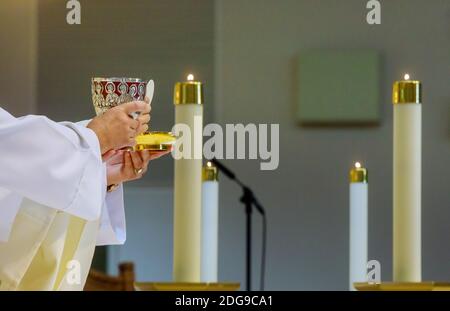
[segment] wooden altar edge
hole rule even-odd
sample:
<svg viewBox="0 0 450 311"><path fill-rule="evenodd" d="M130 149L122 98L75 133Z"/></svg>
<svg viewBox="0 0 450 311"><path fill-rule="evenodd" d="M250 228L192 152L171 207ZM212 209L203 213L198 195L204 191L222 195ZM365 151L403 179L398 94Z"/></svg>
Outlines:
<svg viewBox="0 0 450 311"><path fill-rule="evenodd" d="M240 283L187 283L179 282L181 283L159 282L135 282L135 290L138 291L238 291L240 288Z"/></svg>
<svg viewBox="0 0 450 311"><path fill-rule="evenodd" d="M438 282L428 281L430 282L386 282L377 284L367 283L354 283L354 287L359 291L450 291L450 283Z"/></svg>

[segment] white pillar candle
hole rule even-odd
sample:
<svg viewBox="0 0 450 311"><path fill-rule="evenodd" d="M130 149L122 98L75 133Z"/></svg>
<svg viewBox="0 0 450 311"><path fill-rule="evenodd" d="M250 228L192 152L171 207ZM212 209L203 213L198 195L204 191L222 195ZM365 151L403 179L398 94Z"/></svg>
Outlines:
<svg viewBox="0 0 450 311"><path fill-rule="evenodd" d="M201 282L216 283L218 280L218 236L219 214L219 188L217 168L213 166L210 161L203 169L202 200L202 226L201 263Z"/></svg>
<svg viewBox="0 0 450 311"><path fill-rule="evenodd" d="M202 146L203 88L202 83L194 81L193 76L189 75L188 81L177 83L174 90L175 120L176 125L184 124L190 129L189 148L183 144L183 157L175 160L174 203L174 239L173 276L175 282L200 282L201 276L200 268L201 262L201 199L202 177Z"/></svg>
<svg viewBox="0 0 450 311"><path fill-rule="evenodd" d="M349 260L349 278L350 282L349 287L350 290L355 290L353 284L356 282L367 282L368 244L368 173L366 169L361 167L361 165L358 161L350 172L350 197L349 201L350 205L350 239L349 243L350 247Z"/></svg>
<svg viewBox="0 0 450 311"><path fill-rule="evenodd" d="M421 282L421 276L421 113L421 83L417 81L410 81L409 76L405 76L405 80L395 82L393 89L394 116L393 143L394 154L393 165L393 232L394 236L393 243L393 276L394 282Z"/></svg>

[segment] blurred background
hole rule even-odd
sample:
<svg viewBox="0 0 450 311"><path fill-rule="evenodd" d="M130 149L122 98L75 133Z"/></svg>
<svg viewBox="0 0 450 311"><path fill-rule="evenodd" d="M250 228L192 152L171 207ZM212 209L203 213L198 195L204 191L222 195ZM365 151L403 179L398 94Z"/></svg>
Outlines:
<svg viewBox="0 0 450 311"><path fill-rule="evenodd" d="M260 171L260 160L229 160L223 161L252 187L267 210L269 227L266 290L346 290L348 286L349 219L348 202L348 171L355 161L362 161L370 171L369 210L369 258L381 261L382 280L392 280L392 81L401 79L406 71L423 82L423 280L450 281L450 249L448 245L450 210L450 168L448 164L450 151L450 2L446 0L404 0L382 1L382 20L380 26L366 23L366 1L358 0L110 0L81 0L82 16L81 25L68 25L66 21L66 0L1 0L0 5L0 106L16 115L43 114L57 121L76 121L91 118L94 112L90 95L90 79L94 76L126 76L154 79L156 85L152 114L151 129L170 130L174 123L173 85L191 73L204 82L206 92L205 123L280 123L280 165L276 171ZM374 125L355 125L301 126L297 116L298 73L297 65L300 54L314 49L335 50L372 50L380 56L378 105L379 114ZM94 266L113 274L117 273L117 262L131 260L136 264L137 279L141 281L170 281L172 268L172 216L173 159L168 157L152 162L145 179L126 185L127 242L124 246L97 248ZM239 201L240 189L222 176L220 180L220 219L219 280L245 282L245 214ZM254 215L254 283L259 281L261 221Z"/></svg>

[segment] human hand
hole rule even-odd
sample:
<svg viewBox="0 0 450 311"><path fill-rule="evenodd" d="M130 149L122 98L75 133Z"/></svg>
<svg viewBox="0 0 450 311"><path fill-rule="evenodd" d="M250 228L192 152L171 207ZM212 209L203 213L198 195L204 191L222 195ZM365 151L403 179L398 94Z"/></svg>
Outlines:
<svg viewBox="0 0 450 311"><path fill-rule="evenodd" d="M139 114L138 115L136 119L140 122L141 126L141 127L139 130L140 133L143 133L147 131L149 127L148 128L148 123L149 123L151 118L150 114L151 110L151 106L150 99L147 97L145 97L145 101L147 104L147 105L143 111Z"/></svg>
<svg viewBox="0 0 450 311"><path fill-rule="evenodd" d="M148 129L149 128L148 123L149 123L151 118L150 114L151 110L151 105L149 97L145 97L145 101L147 104L147 106L145 106L145 109L137 113L132 114L132 117L140 122L140 127L138 130L139 134L145 133Z"/></svg>
<svg viewBox="0 0 450 311"><path fill-rule="evenodd" d="M150 119L149 113L151 108L147 101L136 101L123 104L122 104L110 109L103 114L91 120L87 127L94 131L99 140L102 155L103 154L110 150L116 150L128 146L134 146L136 142L134 137L148 130L148 125L144 122ZM136 120L129 116L138 112L142 113Z"/></svg>
<svg viewBox="0 0 450 311"><path fill-rule="evenodd" d="M140 179L147 171L149 162L171 152L171 149L164 151L124 151L126 150L110 151L104 155L104 160L107 165L107 181L108 185L118 184L129 181Z"/></svg>

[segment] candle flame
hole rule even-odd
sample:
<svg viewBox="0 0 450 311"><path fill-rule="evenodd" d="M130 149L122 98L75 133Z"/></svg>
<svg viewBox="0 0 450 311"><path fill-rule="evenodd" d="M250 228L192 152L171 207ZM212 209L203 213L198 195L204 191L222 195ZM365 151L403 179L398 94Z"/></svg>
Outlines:
<svg viewBox="0 0 450 311"><path fill-rule="evenodd" d="M212 164L209 160L207 163L208 168L209 167L213 166L212 165Z"/></svg>
<svg viewBox="0 0 450 311"><path fill-rule="evenodd" d="M187 80L190 81L194 81L194 75L193 74L189 74L187 77Z"/></svg>
<svg viewBox="0 0 450 311"><path fill-rule="evenodd" d="M409 74L405 74L404 76L404 80L407 81L410 79L410 75Z"/></svg>
<svg viewBox="0 0 450 311"><path fill-rule="evenodd" d="M361 163L360 162L356 162L355 164L355 168L357 168L357 169L361 168Z"/></svg>

